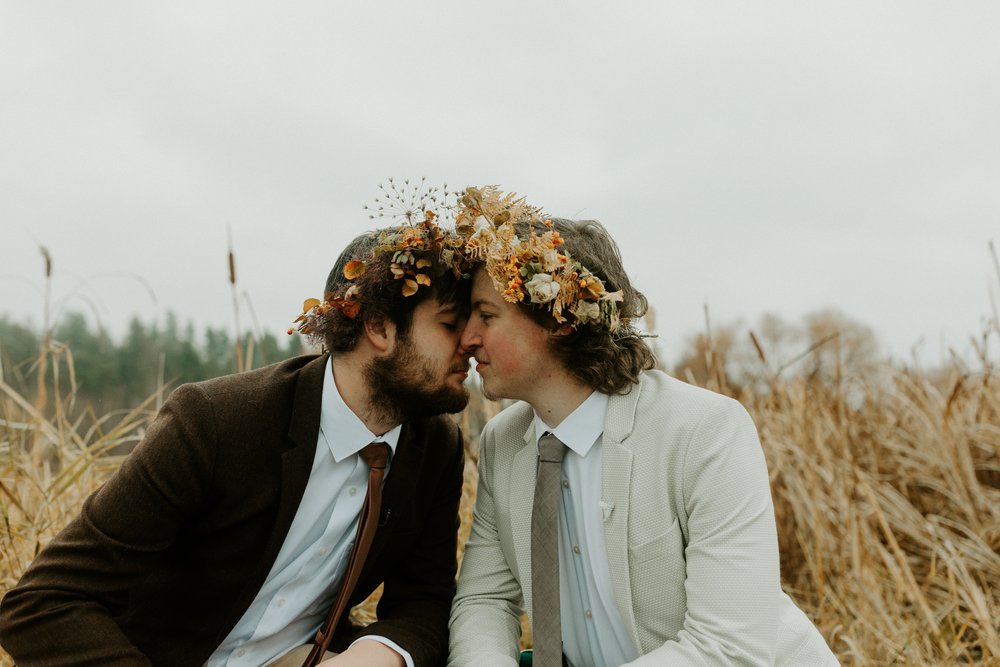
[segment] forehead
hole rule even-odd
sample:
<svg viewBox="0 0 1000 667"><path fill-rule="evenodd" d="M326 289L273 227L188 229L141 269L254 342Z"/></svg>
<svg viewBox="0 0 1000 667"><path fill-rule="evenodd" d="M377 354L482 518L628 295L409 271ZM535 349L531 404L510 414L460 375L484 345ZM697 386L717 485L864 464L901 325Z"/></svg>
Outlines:
<svg viewBox="0 0 1000 667"><path fill-rule="evenodd" d="M476 274L472 292L472 306L474 311L485 309L493 316L497 316L505 322L505 326L511 327L511 332L517 332L524 336L544 336L548 335L548 330L530 317L516 304L506 301L497 290L488 274L483 269Z"/></svg>
<svg viewBox="0 0 1000 667"><path fill-rule="evenodd" d="M432 297L426 299L416 306L414 310L414 319L429 319L441 316L449 316L459 314L462 309L458 303L454 301L440 302L436 298Z"/></svg>
<svg viewBox="0 0 1000 667"><path fill-rule="evenodd" d="M472 288L472 301L474 307L481 304L498 305L513 305L504 301L494 285L492 280L485 270L480 269L474 276Z"/></svg>

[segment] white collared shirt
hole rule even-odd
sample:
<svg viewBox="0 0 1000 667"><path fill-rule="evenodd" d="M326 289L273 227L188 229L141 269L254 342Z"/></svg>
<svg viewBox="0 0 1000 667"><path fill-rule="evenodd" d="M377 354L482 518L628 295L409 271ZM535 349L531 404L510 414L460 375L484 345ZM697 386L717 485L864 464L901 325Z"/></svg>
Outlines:
<svg viewBox="0 0 1000 667"><path fill-rule="evenodd" d="M601 439L609 396L595 391L554 429L548 427L536 412L534 418L535 444L548 431L568 446L562 465L562 491L559 534L560 586L560 613L564 654L572 665L614 666L632 661L639 656L615 602L607 554L601 505L602 481Z"/></svg>
<svg viewBox="0 0 1000 667"><path fill-rule="evenodd" d="M332 362L328 359L322 392L319 437L307 486L284 542L264 583L244 615L208 660L207 667L265 665L294 648L311 642L339 592L356 535L360 513L367 491L369 470L358 454L363 447L376 440L385 442L395 454L401 429L399 425L381 436L374 436L344 402L336 386ZM365 636L390 646L402 655L409 667L413 667L412 656L393 642L380 636ZM385 475L391 467L391 456Z"/></svg>

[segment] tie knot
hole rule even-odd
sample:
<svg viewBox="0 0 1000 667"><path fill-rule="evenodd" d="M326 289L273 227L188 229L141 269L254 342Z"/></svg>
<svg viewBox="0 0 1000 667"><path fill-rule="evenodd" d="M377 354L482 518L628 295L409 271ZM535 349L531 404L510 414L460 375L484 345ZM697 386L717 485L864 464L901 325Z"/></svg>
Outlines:
<svg viewBox="0 0 1000 667"><path fill-rule="evenodd" d="M371 469L385 469L391 452L389 445L383 442L372 442L363 448L360 452L361 457Z"/></svg>
<svg viewBox="0 0 1000 667"><path fill-rule="evenodd" d="M561 463L565 454L566 445L551 433L546 433L539 440L538 445L540 461L547 462Z"/></svg>

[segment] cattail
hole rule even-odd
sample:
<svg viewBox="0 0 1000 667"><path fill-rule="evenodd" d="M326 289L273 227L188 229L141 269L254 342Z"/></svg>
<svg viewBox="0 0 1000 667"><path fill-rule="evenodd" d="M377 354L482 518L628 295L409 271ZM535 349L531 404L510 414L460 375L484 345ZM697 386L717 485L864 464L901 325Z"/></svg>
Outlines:
<svg viewBox="0 0 1000 667"><path fill-rule="evenodd" d="M44 246L40 246L40 250L45 262L45 277L50 278L52 274L52 260L51 255L48 249Z"/></svg>

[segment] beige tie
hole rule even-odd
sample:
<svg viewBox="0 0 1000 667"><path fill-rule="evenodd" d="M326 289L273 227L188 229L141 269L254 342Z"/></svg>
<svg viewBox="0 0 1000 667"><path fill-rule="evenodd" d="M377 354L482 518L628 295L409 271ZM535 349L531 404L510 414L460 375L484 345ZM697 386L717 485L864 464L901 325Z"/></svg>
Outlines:
<svg viewBox="0 0 1000 667"><path fill-rule="evenodd" d="M539 464L536 478L531 530L531 568L533 627L533 650L532 663L534 667L559 667L562 663L559 573L559 526L561 465L566 447L560 440L547 432L539 441Z"/></svg>
<svg viewBox="0 0 1000 667"><path fill-rule="evenodd" d="M358 531L341 587L335 602L327 618L318 631L315 640L315 646L301 667L313 667L321 662L334 633L340 616L344 611L362 570L378 524L381 504L381 489L385 470L391 451L390 446L383 442L373 442L362 449L359 454L369 467L369 477L367 494L360 514Z"/></svg>

